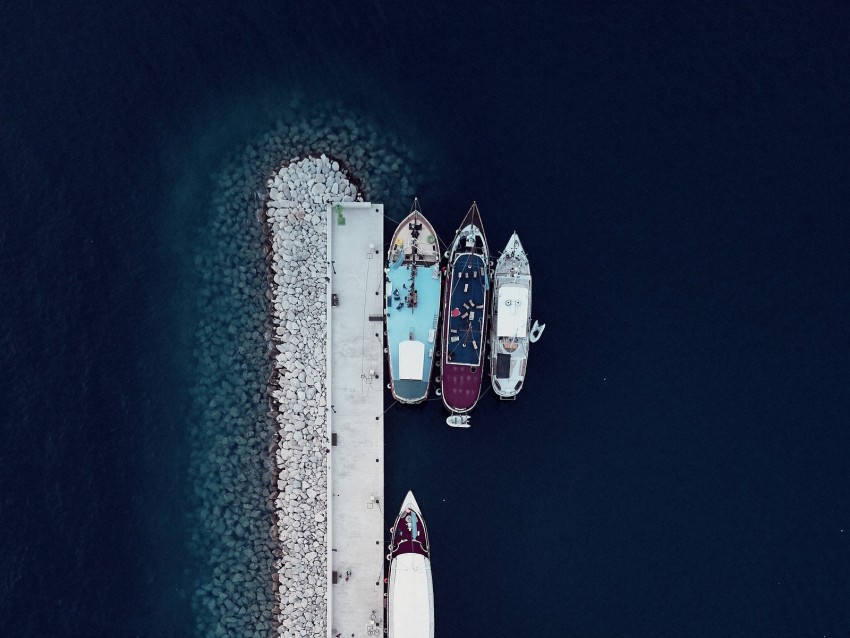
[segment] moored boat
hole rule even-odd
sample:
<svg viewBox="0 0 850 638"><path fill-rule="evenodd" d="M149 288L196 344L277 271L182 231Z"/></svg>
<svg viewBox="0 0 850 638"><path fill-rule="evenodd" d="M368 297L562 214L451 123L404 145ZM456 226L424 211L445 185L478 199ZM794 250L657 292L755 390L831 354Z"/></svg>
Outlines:
<svg viewBox="0 0 850 638"><path fill-rule="evenodd" d="M446 422L448 426L459 428L467 428L471 427L470 420L471 422L471 417L469 415L453 414L446 418Z"/></svg>
<svg viewBox="0 0 850 638"><path fill-rule="evenodd" d="M527 255L515 231L497 261L493 277L493 291L492 314L490 325L490 371L493 390L502 399L515 399L524 384L530 343L536 341L539 335L535 336L530 329L532 292L532 281Z"/></svg>
<svg viewBox="0 0 850 638"><path fill-rule="evenodd" d="M447 254L446 274L444 284L443 303L441 371L441 392L444 405L453 413L461 414L470 411L477 403L481 389L488 316L487 300L490 286L489 281L490 270L489 251L477 204L473 203L456 234Z"/></svg>
<svg viewBox="0 0 850 638"><path fill-rule="evenodd" d="M387 630L389 638L434 638L434 600L430 558L430 547L427 529L421 515L419 506L412 493L408 492L392 528L388 559L390 563L387 590Z"/></svg>
<svg viewBox="0 0 850 638"><path fill-rule="evenodd" d="M441 297L441 280L439 266L441 256L439 241L433 227L419 210L418 200L414 200L411 212L398 226L390 243L385 279L385 328L390 375L390 387L393 397L401 403L419 403L427 398L433 365Z"/></svg>

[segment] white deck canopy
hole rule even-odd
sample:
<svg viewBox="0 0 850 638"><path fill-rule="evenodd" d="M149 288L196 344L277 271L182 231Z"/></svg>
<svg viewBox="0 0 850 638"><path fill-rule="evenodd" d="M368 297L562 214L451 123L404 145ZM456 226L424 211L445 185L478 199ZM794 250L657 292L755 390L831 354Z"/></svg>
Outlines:
<svg viewBox="0 0 850 638"><path fill-rule="evenodd" d="M434 638L434 611L433 588L430 561L421 554L406 553L395 558L390 569L388 624L390 638Z"/></svg>
<svg viewBox="0 0 850 638"><path fill-rule="evenodd" d="M399 355L399 378L407 380L417 380L421 381L423 376L424 363L425 343L414 340L405 340L400 342L398 347Z"/></svg>
<svg viewBox="0 0 850 638"><path fill-rule="evenodd" d="M522 338L527 336L527 328L529 312L529 292L528 288L516 286L502 286L498 290L497 327L497 336Z"/></svg>

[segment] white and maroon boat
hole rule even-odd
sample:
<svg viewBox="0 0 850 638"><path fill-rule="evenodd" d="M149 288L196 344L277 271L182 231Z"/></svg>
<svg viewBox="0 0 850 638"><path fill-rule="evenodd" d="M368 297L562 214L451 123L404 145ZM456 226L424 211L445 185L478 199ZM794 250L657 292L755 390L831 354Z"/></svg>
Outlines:
<svg viewBox="0 0 850 638"><path fill-rule="evenodd" d="M444 404L454 415L469 412L477 403L481 390L487 334L490 255L477 204L473 203L462 223L448 251L444 291L442 330L441 381L441 393Z"/></svg>
<svg viewBox="0 0 850 638"><path fill-rule="evenodd" d="M433 586L430 562L430 548L427 529L421 516L420 509L412 493L408 492L391 531L388 559L390 563L389 567L387 601L387 630L389 638L434 638L434 605Z"/></svg>

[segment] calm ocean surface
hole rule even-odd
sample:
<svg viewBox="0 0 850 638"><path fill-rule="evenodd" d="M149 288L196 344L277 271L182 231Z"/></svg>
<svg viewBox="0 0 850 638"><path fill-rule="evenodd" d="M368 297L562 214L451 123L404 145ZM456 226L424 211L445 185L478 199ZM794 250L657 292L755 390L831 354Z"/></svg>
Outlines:
<svg viewBox="0 0 850 638"><path fill-rule="evenodd" d="M555 2L521 9L517 3L458 8L419 3L402 11L389 3L259 3L249 6L117 2L89 6L48 3L6 6L0 34L0 636L190 636L195 629L191 593L204 567L191 551L189 448L195 307L189 246L206 205L209 177L224 155L252 139L297 90L309 101L335 97L357 112L398 119L399 128L429 140L440 175L419 201L445 239L476 198L493 248L501 248L515 228L530 253L535 280L534 315L549 327L532 354L526 387L514 405L485 396L468 431L449 429L439 403L387 412L385 512L389 523L407 489L414 488L432 537L438 636L850 636L850 221L850 78L850 12L778 5L769 10L693 7L647 11L595 3L574 10Z"/></svg>

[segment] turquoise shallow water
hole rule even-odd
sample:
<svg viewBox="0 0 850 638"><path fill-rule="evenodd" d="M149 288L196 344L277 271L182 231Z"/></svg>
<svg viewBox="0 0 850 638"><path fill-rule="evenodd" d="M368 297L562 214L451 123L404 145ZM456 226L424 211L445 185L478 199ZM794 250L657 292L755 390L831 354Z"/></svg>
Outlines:
<svg viewBox="0 0 850 638"><path fill-rule="evenodd" d="M205 6L116 2L105 5L10 6L0 26L0 139L5 152L0 163L0 371L0 633L5 636L172 636L228 634L238 617L262 622L262 611L240 597L273 548L258 549L267 505L255 500L264 482L262 255L254 209L264 170L290 155L336 147L361 169L373 158L386 169L366 189L398 220L417 193L441 237L448 237L473 198L485 210L488 238L499 247L516 228L528 250L535 279L534 312L548 330L531 354L525 389L512 405L484 396L467 431L446 428L439 400L386 413L387 505L414 488L431 536L439 635L845 636L850 628L850 565L846 415L850 409L847 324L848 150L841 133L846 127L847 11L841 8L741 7L720 12L697 5L646 8L499 3L490 6L347 4ZM288 141L264 147L263 134L285 128Z"/></svg>

